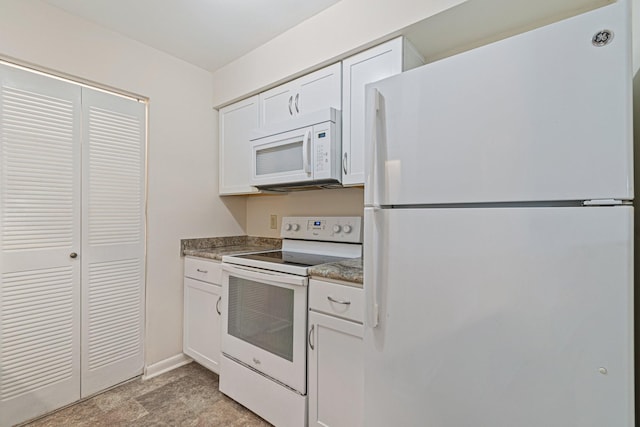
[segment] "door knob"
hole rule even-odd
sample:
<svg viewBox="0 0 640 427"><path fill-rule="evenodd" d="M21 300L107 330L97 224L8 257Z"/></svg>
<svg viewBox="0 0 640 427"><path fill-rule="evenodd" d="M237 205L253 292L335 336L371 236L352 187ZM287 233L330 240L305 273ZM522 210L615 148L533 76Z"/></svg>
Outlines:
<svg viewBox="0 0 640 427"><path fill-rule="evenodd" d="M71 252L69 256L74 259L77 258L78 254L74 252Z"/></svg>

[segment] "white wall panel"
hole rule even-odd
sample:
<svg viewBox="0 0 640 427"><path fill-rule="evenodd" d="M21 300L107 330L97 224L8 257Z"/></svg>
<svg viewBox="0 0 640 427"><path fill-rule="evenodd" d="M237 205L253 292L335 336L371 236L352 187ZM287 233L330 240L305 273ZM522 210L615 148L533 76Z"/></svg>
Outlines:
<svg viewBox="0 0 640 427"><path fill-rule="evenodd" d="M115 96L83 87L82 94L83 124L82 255L82 356L81 395L87 396L141 374L143 369L144 305L145 275L145 229L144 225L145 187L145 149L146 105L138 101Z"/></svg>
<svg viewBox="0 0 640 427"><path fill-rule="evenodd" d="M80 87L1 65L0 70L0 231L0 358L0 425L10 425L47 412L79 399L80 341L80 263L69 254L78 250L80 243Z"/></svg>

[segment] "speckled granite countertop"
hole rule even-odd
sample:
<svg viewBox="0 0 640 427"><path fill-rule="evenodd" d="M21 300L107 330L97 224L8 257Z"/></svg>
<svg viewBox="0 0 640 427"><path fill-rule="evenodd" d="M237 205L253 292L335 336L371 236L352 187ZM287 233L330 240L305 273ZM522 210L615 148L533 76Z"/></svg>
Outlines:
<svg viewBox="0 0 640 427"><path fill-rule="evenodd" d="M281 239L246 236L232 236L228 237L218 237L181 240L181 256L193 256L221 261L222 256L243 253L280 249L282 245ZM314 266L309 269L309 275L316 278L323 279L323 278L343 281L351 283L355 286L362 287L363 280L362 261L361 257L348 260Z"/></svg>
<svg viewBox="0 0 640 427"><path fill-rule="evenodd" d="M269 250L280 249L282 245L280 239L248 236L232 236L228 237L222 237L191 239L185 239L181 240L181 256L193 256L217 260L221 260L223 255L228 255Z"/></svg>
<svg viewBox="0 0 640 427"><path fill-rule="evenodd" d="M348 260L324 264L312 267L309 270L309 275L315 278L323 279L324 278L344 281L349 282L356 286L362 287L363 279L362 258L356 258Z"/></svg>

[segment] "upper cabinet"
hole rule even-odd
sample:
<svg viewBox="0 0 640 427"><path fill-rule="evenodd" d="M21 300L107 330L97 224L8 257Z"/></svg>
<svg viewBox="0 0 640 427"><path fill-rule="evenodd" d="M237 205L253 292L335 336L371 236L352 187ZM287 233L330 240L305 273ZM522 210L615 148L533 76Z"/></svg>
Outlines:
<svg viewBox="0 0 640 427"><path fill-rule="evenodd" d="M365 85L421 65L425 62L405 38L399 37L346 59L341 63L336 63L221 109L219 113L220 174L219 195L234 195L259 193L257 189L249 184L251 163L250 134L252 130L294 119L301 115L325 109L332 108L342 111L342 184L346 186L364 185L364 153Z"/></svg>
<svg viewBox="0 0 640 427"><path fill-rule="evenodd" d="M307 113L331 107L340 110L341 106L341 83L342 79L340 63L336 63L287 83L264 92L259 95L261 111L260 116L260 126L263 126L285 121Z"/></svg>
<svg viewBox="0 0 640 427"><path fill-rule="evenodd" d="M343 60L343 82L342 139L342 184L346 186L364 185L364 151L365 101L365 85L391 76L424 64L423 59L405 38L399 37Z"/></svg>
<svg viewBox="0 0 640 427"><path fill-rule="evenodd" d="M219 111L219 191L219 195L251 194L259 191L249 184L250 168L250 151L249 134L251 130L259 127L259 96L252 97L223 108Z"/></svg>

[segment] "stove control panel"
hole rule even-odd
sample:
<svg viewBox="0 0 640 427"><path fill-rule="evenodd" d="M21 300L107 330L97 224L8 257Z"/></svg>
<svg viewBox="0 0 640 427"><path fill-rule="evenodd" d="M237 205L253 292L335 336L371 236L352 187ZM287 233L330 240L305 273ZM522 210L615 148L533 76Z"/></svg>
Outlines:
<svg viewBox="0 0 640 427"><path fill-rule="evenodd" d="M351 243L362 243L362 218L357 216L353 217L332 217L283 217L281 229L281 237L284 238Z"/></svg>

